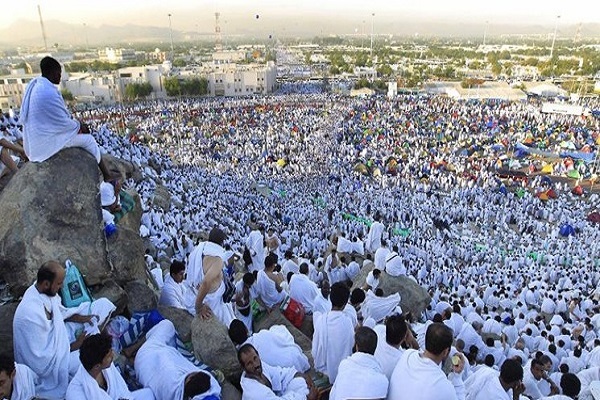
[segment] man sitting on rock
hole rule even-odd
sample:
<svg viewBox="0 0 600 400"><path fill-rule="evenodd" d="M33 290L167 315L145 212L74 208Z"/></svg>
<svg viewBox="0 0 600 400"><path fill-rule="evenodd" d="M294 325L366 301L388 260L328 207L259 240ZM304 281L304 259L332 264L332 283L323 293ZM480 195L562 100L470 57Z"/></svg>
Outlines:
<svg viewBox="0 0 600 400"><path fill-rule="evenodd" d="M39 383L36 388L37 395L43 398L51 399L64 398L70 377L75 374L80 364L78 350L87 335L99 333L99 329L116 308L109 300L102 298L91 303L85 302L78 307L68 308L63 307L58 293L62 286L65 278L65 269L57 261L47 261L38 270L36 283L27 289L15 313L13 323L14 351L16 361L26 365L38 375Z"/></svg>
<svg viewBox="0 0 600 400"><path fill-rule="evenodd" d="M137 352L134 365L139 382L145 387L151 388L156 400L191 399L195 400L208 399L218 399L221 393L221 387L215 378L207 372L198 368L183 356L174 346L176 333L174 326L169 320L162 320L148 332L144 343Z"/></svg>
<svg viewBox="0 0 600 400"><path fill-rule="evenodd" d="M300 347L295 343L294 338L285 326L281 325L274 325L268 329L264 329L249 336L245 324L241 321L237 319L232 321L228 333L230 338L235 345L239 347L245 344L252 344L261 355L262 358L267 364L282 367L292 367L301 372L306 372L310 367L308 359Z"/></svg>
<svg viewBox="0 0 600 400"><path fill-rule="evenodd" d="M0 356L0 399L21 400L29 400L36 397L35 387L38 379L34 372L28 366L21 364L16 364L13 357L4 354Z"/></svg>
<svg viewBox="0 0 600 400"><path fill-rule="evenodd" d="M185 274L185 264L181 261L175 260L171 263L169 274L165 280L163 287L162 286L159 302L160 305L169 306L182 309L186 308L184 303L185 295L184 293L186 289L183 283L182 284Z"/></svg>
<svg viewBox="0 0 600 400"><path fill-rule="evenodd" d="M108 168L101 158L100 150L88 127L73 118L65 106L64 100L55 85L59 85L61 80L61 67L58 61L51 57L46 56L41 60L40 65L42 76L32 80L26 88L21 107L20 120L24 127L23 138L23 146L30 161L35 162L42 162L50 158L64 148L77 147L83 148L95 158L105 179L110 179L110 174Z"/></svg>
<svg viewBox="0 0 600 400"><path fill-rule="evenodd" d="M242 400L267 399L306 400L313 400L317 398L317 392L310 378L300 373L293 368L285 368L272 366L262 361L256 349L250 344L244 344L238 351L238 358L243 370L242 376L240 381L243 393Z"/></svg>

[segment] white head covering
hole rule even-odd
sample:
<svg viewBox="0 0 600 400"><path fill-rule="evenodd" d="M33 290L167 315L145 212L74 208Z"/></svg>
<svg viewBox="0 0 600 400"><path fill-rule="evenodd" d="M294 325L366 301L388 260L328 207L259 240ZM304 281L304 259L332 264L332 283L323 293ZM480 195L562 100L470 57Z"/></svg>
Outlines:
<svg viewBox="0 0 600 400"><path fill-rule="evenodd" d="M107 182L102 182L100 185L101 206L109 206L115 203L116 199L114 192L115 190L113 186L109 183Z"/></svg>

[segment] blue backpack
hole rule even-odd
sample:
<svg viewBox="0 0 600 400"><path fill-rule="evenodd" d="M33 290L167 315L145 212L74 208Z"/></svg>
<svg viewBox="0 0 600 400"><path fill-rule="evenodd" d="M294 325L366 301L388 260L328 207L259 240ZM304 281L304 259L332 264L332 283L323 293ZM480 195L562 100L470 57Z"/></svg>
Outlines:
<svg viewBox="0 0 600 400"><path fill-rule="evenodd" d="M66 272L65 279L60 293L63 305L68 308L76 307L85 302L92 302L92 297L89 292L81 274L76 265L72 263L68 258L65 262Z"/></svg>

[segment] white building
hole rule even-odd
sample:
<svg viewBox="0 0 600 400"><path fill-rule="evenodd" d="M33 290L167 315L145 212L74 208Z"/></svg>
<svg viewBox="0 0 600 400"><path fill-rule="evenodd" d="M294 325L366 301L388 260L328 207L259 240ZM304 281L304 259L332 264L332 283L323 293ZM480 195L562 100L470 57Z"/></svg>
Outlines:
<svg viewBox="0 0 600 400"><path fill-rule="evenodd" d="M63 87L73 94L76 101L86 103L106 103L110 104L119 100L119 80L117 76L113 74L99 74L77 73L71 73L62 83Z"/></svg>
<svg viewBox="0 0 600 400"><path fill-rule="evenodd" d="M16 108L20 108L25 89L28 83L29 82L38 75L32 74L26 74L18 73L20 74L15 74L0 76L0 109L6 109L10 107Z"/></svg>
<svg viewBox="0 0 600 400"><path fill-rule="evenodd" d="M98 54L100 61L104 61L112 63L116 63L134 61L136 60L136 53L134 49L129 49L121 48L117 49L106 47L106 48L98 50Z"/></svg>
<svg viewBox="0 0 600 400"><path fill-rule="evenodd" d="M215 65L214 69L207 74L209 85L209 94L215 96L239 96L271 93L275 87L277 70L274 62L269 62L266 64L260 64L238 65L234 64L220 65Z"/></svg>
<svg viewBox="0 0 600 400"><path fill-rule="evenodd" d="M152 98L162 98L166 97L166 92L163 84L163 80L166 73L167 72L163 66L164 65L148 65L148 66L120 68L117 72L119 80L119 87L120 93L124 93L126 85L130 83L141 83L149 82L154 90L150 96Z"/></svg>

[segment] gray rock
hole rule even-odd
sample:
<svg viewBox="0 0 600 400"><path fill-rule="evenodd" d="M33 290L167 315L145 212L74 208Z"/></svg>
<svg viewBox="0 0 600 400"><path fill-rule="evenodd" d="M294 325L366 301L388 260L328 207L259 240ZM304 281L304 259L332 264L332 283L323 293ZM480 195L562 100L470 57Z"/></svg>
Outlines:
<svg viewBox="0 0 600 400"><path fill-rule="evenodd" d="M112 275L119 284L123 285L128 282L134 280L146 280L145 261L144 256L145 248L138 232L118 225L118 232L107 239L107 243L108 257L114 269Z"/></svg>
<svg viewBox="0 0 600 400"><path fill-rule="evenodd" d="M128 302L128 298L127 294L124 289L119 286L114 280L110 279L106 281L102 285L98 287L92 288L92 295L95 299L102 298L106 298L112 302L116 306L116 310L113 313L113 315L118 315L122 313L127 306Z"/></svg>
<svg viewBox="0 0 600 400"><path fill-rule="evenodd" d="M221 386L221 399L224 400L240 400L242 399L242 395L241 393L236 387L226 380L224 382L220 382Z"/></svg>
<svg viewBox="0 0 600 400"><path fill-rule="evenodd" d="M128 299L127 309L132 313L141 312L147 312L157 308L157 294L143 281L133 281L125 284L125 289Z"/></svg>
<svg viewBox="0 0 600 400"><path fill-rule="evenodd" d="M139 232L141 222L142 210L140 197L138 193L133 189L125 191L132 196L135 202L134 208L118 221L118 227L123 227L131 230L135 232Z"/></svg>
<svg viewBox="0 0 600 400"><path fill-rule="evenodd" d="M13 355L13 321L15 312L19 302L14 302L0 306L0 354Z"/></svg>
<svg viewBox="0 0 600 400"><path fill-rule="evenodd" d="M153 201L154 205L161 208L167 212L170 208L171 200L171 196L168 189L161 185L157 185L155 189Z"/></svg>
<svg viewBox="0 0 600 400"><path fill-rule="evenodd" d="M165 318L171 321L183 342L187 342L191 341L192 337L191 330L191 324L194 317L190 313L185 310L173 307L159 305L158 308L159 313Z"/></svg>
<svg viewBox="0 0 600 400"><path fill-rule="evenodd" d="M222 371L226 378L233 382L238 381L242 371L237 358L237 352L235 347L228 336L227 328L218 320L214 316L205 320L197 316L193 320L191 325L192 335L192 341L195 355L206 364L213 368Z"/></svg>
<svg viewBox="0 0 600 400"><path fill-rule="evenodd" d="M62 263L68 258L77 265L89 286L100 284L111 276L111 270L106 258L99 194L100 171L93 157L84 150L77 148L63 150L43 163L26 163L12 178L0 194L0 209L2 209L2 222L0 226L0 276L9 284L14 295L20 296L35 279L40 265L49 260L55 259Z"/></svg>
<svg viewBox="0 0 600 400"><path fill-rule="evenodd" d="M398 292L401 297L401 307L404 312L410 312L415 319L419 319L423 312L430 303L431 299L426 289L422 287L406 276L393 277L384 272L381 274L379 287L383 290L385 297ZM353 288L364 286L367 274L374 268L374 264L368 263L361 271L354 280Z"/></svg>
<svg viewBox="0 0 600 400"><path fill-rule="evenodd" d="M129 161L113 156L109 154L103 154L102 158L105 163L110 171L116 175L120 175L122 179L126 179L133 178L136 182L140 181L143 177L138 167L134 164Z"/></svg>

